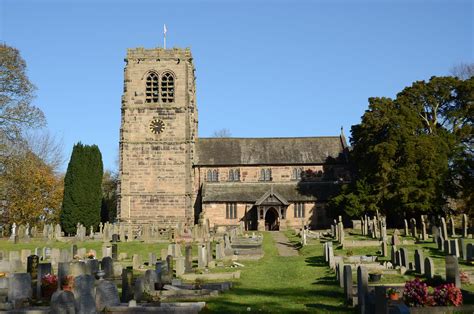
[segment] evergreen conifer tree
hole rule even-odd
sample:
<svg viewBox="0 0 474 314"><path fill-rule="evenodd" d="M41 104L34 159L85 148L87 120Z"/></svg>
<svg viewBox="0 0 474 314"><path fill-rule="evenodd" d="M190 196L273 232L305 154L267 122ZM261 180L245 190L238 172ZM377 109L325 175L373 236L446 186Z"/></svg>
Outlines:
<svg viewBox="0 0 474 314"><path fill-rule="evenodd" d="M79 143L74 146L64 181L64 193L62 209L60 219L63 230L69 234L75 233L77 223L81 223L88 228L92 225L95 229L100 221L102 193L101 185L103 174L103 168L102 157L99 148L95 145L85 145Z"/></svg>

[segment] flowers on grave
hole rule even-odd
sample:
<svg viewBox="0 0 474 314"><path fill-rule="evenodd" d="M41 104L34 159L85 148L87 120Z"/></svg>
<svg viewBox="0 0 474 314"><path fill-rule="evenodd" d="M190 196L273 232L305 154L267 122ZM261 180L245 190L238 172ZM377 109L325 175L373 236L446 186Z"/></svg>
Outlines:
<svg viewBox="0 0 474 314"><path fill-rule="evenodd" d="M452 284L443 284L435 288L433 295L433 298L437 306L458 306L462 305L463 301L461 290L451 283Z"/></svg>
<svg viewBox="0 0 474 314"><path fill-rule="evenodd" d="M406 282L403 297L406 304L411 307L419 307L423 306L427 303L428 299L428 287L426 283L422 282L418 277L413 280Z"/></svg>
<svg viewBox="0 0 474 314"><path fill-rule="evenodd" d="M91 249L90 251L86 253L86 257L89 259L93 259L95 258L95 254L94 253Z"/></svg>
<svg viewBox="0 0 474 314"><path fill-rule="evenodd" d="M43 287L57 287L57 282L58 280L56 275L50 274L49 273L45 275L41 278L41 283Z"/></svg>
<svg viewBox="0 0 474 314"><path fill-rule="evenodd" d="M393 288L389 288L386 293L387 293L387 297L391 299L392 300L398 300L399 298L399 292L398 290Z"/></svg>
<svg viewBox="0 0 474 314"><path fill-rule="evenodd" d="M4 272L0 272L0 279L2 277L6 277L6 273Z"/></svg>
<svg viewBox="0 0 474 314"><path fill-rule="evenodd" d="M460 277L461 283L465 284L469 284L470 282L470 277L468 273L466 272L460 272Z"/></svg>

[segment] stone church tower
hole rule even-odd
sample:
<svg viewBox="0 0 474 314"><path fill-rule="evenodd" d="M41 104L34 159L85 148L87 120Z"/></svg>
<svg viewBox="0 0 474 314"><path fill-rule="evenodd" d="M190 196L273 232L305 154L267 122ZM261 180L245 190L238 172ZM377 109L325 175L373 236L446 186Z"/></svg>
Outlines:
<svg viewBox="0 0 474 314"><path fill-rule="evenodd" d="M193 177L192 164L197 133L197 112L195 92L195 81L193 59L189 49L151 49L137 48L128 50L124 72L124 89L121 110L120 149L120 175L118 213L118 220L135 224L156 223L165 225L186 222L192 224L194 219L193 208Z"/></svg>

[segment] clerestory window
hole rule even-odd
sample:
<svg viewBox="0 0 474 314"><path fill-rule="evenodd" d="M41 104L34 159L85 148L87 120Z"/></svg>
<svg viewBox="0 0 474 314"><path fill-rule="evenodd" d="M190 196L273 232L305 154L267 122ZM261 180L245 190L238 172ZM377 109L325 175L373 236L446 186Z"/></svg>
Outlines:
<svg viewBox="0 0 474 314"><path fill-rule="evenodd" d="M272 173L270 168L263 168L265 169L261 169L260 177L260 181L272 181Z"/></svg>

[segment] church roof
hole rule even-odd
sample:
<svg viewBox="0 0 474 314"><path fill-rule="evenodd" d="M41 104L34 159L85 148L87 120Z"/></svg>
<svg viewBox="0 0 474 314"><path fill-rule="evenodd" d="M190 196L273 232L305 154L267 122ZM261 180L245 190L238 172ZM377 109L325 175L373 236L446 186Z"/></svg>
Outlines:
<svg viewBox="0 0 474 314"><path fill-rule="evenodd" d="M344 151L347 146L344 136L331 136L329 137L308 137L286 138L198 138L196 141L196 154L195 165L208 166L260 165L299 164L323 164L331 161L342 161Z"/></svg>
<svg viewBox="0 0 474 314"><path fill-rule="evenodd" d="M202 202L239 202L254 203L262 200L263 196L271 191L286 201L291 202L316 201L327 201L328 198L338 193L340 185L330 182L290 182L286 183L205 183L202 192Z"/></svg>

